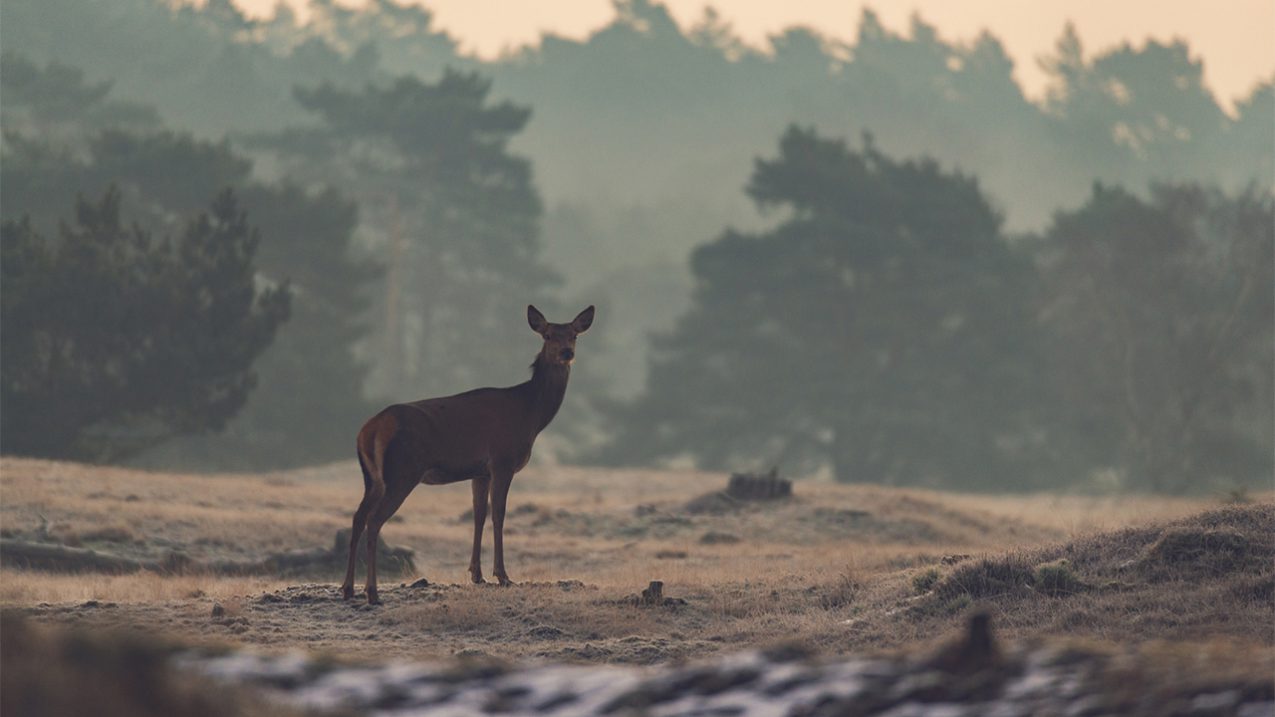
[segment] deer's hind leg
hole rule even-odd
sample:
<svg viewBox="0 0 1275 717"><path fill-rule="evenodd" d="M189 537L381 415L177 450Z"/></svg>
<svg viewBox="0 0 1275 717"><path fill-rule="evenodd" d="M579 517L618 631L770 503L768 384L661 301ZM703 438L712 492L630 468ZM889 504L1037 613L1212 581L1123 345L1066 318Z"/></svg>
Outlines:
<svg viewBox="0 0 1275 717"><path fill-rule="evenodd" d="M380 604L377 588L376 561L379 534L383 525L398 509L420 481L421 472L415 467L417 463L406 456L397 455L391 450L387 455L383 470L385 493L372 509L368 519L367 530L367 575L366 592L369 604Z"/></svg>
<svg viewBox="0 0 1275 717"><path fill-rule="evenodd" d="M353 588L359 542L364 531L370 512L384 495L385 489L384 483L378 477L374 478L361 454L359 460L363 474L365 490L363 498L354 515L349 543L347 571L342 588L343 599L348 600L352 599L354 594Z"/></svg>

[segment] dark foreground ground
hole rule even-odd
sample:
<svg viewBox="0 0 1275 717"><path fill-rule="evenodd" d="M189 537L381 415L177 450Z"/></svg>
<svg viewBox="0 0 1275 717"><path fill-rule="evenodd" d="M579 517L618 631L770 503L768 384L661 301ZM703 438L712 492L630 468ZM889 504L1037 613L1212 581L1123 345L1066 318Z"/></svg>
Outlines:
<svg viewBox="0 0 1275 717"><path fill-rule="evenodd" d="M13 617L5 618L2 712L7 715L325 715L374 714L396 717L427 714L632 715L943 716L947 717L1064 715L1213 716L1265 717L1275 713L1275 691L1270 678L1244 669L1227 676L1205 675L1175 656L1103 649L1076 643L1004 645L994 636L987 613L974 612L963 632L926 654L885 658L817 659L799 644L723 656L715 660L655 668L545 664L516 666L485 659L433 664L409 663L342 665L303 656L236 651L211 654L126 636L78 635L33 627Z"/></svg>

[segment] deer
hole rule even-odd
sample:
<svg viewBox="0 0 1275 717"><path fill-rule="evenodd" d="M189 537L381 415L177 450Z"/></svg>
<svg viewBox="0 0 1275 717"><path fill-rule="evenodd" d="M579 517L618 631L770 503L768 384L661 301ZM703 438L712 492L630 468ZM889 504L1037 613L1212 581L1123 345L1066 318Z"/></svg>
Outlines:
<svg viewBox="0 0 1275 717"><path fill-rule="evenodd" d="M381 604L377 589L376 560L379 532L418 484L441 485L472 480L473 520L473 545L469 570L472 583L485 584L480 561L482 536L490 502L494 547L494 576L501 586L512 586L503 559L503 530L507 498L514 475L527 466L536 437L555 418L564 398L578 337L592 325L595 310L592 304L567 324L550 323L534 305L527 306L528 325L545 341L531 366L530 380L507 388L480 388L459 394L390 405L366 421L357 435L357 456L363 475L364 495L353 516L347 571L341 592L345 600L353 599L357 546L366 527L367 574L365 590L368 604Z"/></svg>

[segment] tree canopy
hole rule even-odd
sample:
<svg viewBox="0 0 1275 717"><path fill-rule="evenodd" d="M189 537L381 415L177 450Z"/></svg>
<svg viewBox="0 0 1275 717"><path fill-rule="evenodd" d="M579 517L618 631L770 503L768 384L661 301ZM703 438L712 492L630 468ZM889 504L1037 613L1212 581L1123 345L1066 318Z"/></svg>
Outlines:
<svg viewBox="0 0 1275 717"><path fill-rule="evenodd" d="M374 247L389 267L375 364L380 374L372 392L394 396L455 392L491 378L509 365L507 356L490 350L521 334L521 307L552 284L554 274L540 261L539 220L542 209L528 160L509 152L508 143L528 122L530 111L513 103L489 101L490 82L475 74L449 70L431 84L409 76L351 91L330 84L296 90L297 99L318 122L254 139L253 147L276 156L292 175L310 181L334 181L350 189L360 202L362 222Z"/></svg>
<svg viewBox="0 0 1275 717"><path fill-rule="evenodd" d="M867 140L860 149L795 126L783 135L776 158L758 160L747 192L759 206L786 215L774 229L759 233L728 232L696 252L691 265L696 279L693 307L672 332L659 338L645 396L617 410L615 440L602 454L617 461L689 454L705 467L732 468L751 462L802 470L828 465L838 479L912 484L959 483L969 486L1003 480L1016 463L1008 444L1029 432L1032 382L1016 358L1030 349L1030 260L1007 245L1000 231L1001 219L970 176L942 170L933 160L899 161L884 155Z"/></svg>
<svg viewBox="0 0 1275 717"><path fill-rule="evenodd" d="M39 235L29 220L4 222L0 257L3 339L0 386L3 451L17 454L89 460L119 460L176 436L221 429L240 410L257 379L251 363L269 345L288 312L289 294L286 286L257 288L253 262L259 239L232 193L221 193L209 209L190 220L179 237L159 239L122 219L120 193L112 188L97 202L78 201L74 222L64 224L56 242Z"/></svg>
<svg viewBox="0 0 1275 717"><path fill-rule="evenodd" d="M253 162L225 141L211 142L157 125L153 111L115 112L109 85L90 83L80 72L54 64L41 68L10 52L3 58L5 103L0 111L6 126L0 169L5 195L2 209L5 219L29 224L34 236L56 236L63 212L80 196L101 196L109 192L121 216L129 216L146 235L173 235L185 231L184 221L227 188L235 188L236 203L250 216L261 237L254 250L253 273L266 284L291 283L292 295L290 317L255 367L259 380L248 399L235 404L241 413L218 433L198 432L160 448L188 463L220 468L303 464L345 455L349 432L357 429L358 416L370 409L363 392L367 369L353 355L354 345L368 331L369 284L379 276L372 264L354 253L353 239L358 216L357 204L331 188L302 188L294 182L267 183L253 176ZM95 98L85 111L77 110L75 102L81 97ZM59 131L48 133L42 124L23 121L36 116ZM20 82L23 91L10 94L13 83Z"/></svg>
<svg viewBox="0 0 1275 717"><path fill-rule="evenodd" d="M1043 315L1052 337L1047 372L1069 399L1058 408L1070 416L1081 443L1100 449L1109 465L1120 466L1131 487L1178 492L1202 485L1243 484L1270 473L1275 426L1271 382L1275 359L1275 301L1270 292L1275 283L1275 197L1254 188L1232 195L1190 184L1157 184L1148 199L1099 183L1083 207L1058 213L1042 241L1042 264L1045 283Z"/></svg>

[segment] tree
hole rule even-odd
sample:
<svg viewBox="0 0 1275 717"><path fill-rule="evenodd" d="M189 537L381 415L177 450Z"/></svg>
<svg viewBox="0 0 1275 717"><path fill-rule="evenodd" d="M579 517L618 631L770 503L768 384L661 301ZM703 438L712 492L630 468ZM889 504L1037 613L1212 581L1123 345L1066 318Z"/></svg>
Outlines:
<svg viewBox="0 0 1275 717"><path fill-rule="evenodd" d="M358 206L334 189L306 190L293 184L270 186L249 183L242 199L264 236L256 261L266 276L287 276L292 292L290 321L280 328L275 342L254 365L260 381L238 417L229 423L223 433L172 442L155 461L202 465L222 469L273 469L300 466L350 457L353 437L374 407L363 393L369 365L355 351L366 341L371 298L383 275L380 267L351 253L352 238L358 223Z"/></svg>
<svg viewBox="0 0 1275 717"><path fill-rule="evenodd" d="M153 464L198 466L221 469L279 468L348 456L349 439L371 407L362 394L368 369L353 353L368 331L369 298L381 272L354 247L359 207L346 196L324 187L304 188L285 180L270 185L253 177L253 163L226 141L210 142L149 123L115 121L147 113L108 111L118 104L108 96L109 82L90 83L78 70L53 64L42 69L6 54L3 117L6 126L0 175L5 190L3 216L16 222L26 216L35 234L55 235L61 212L77 193L97 197L113 186L122 212L153 234L176 234L183 231L182 217L190 216L225 187L235 187L238 201L261 232L255 263L261 281L276 284L288 281L293 289L290 317L255 367L258 384L241 412L217 435L204 432L168 442L136 460ZM40 116L42 123L23 124L25 116ZM75 108L85 98L91 98L82 113ZM9 93L20 78L22 91Z"/></svg>
<svg viewBox="0 0 1275 717"><path fill-rule="evenodd" d="M180 237L159 239L121 219L119 192L111 189L96 203L78 201L75 222L64 226L57 242L38 235L29 221L3 223L0 294L5 335L0 366L0 438L5 453L99 461L123 459L173 437L221 429L243 405L256 380L251 363L268 346L288 313L289 292L285 285L257 289L253 261L259 239L231 192L221 193L207 211L190 220Z"/></svg>
<svg viewBox="0 0 1275 717"><path fill-rule="evenodd" d="M1055 78L1043 108L1059 153L1071 153L1070 163L1084 172L1083 177L1097 177L1110 183L1143 184L1148 178L1167 179L1198 178L1213 182L1225 180L1240 184L1270 178L1269 143L1258 152L1250 145L1245 151L1251 153L1232 166L1218 160L1228 155L1228 136L1235 127L1204 82L1202 60L1192 56L1186 43L1180 39L1164 44L1151 39L1138 49L1127 43L1088 59L1073 26L1068 25L1056 46L1056 55L1042 60L1043 68ZM1269 116L1265 119L1269 138Z"/></svg>
<svg viewBox="0 0 1275 717"><path fill-rule="evenodd" d="M1030 439L1032 423L1030 261L1007 246L1000 233L1001 220L969 176L942 171L932 160L894 161L866 141L861 151L803 129L790 128L781 139L778 158L757 161L747 192L762 209L785 210L786 218L770 231L753 235L732 231L694 253L692 268L696 278L693 307L673 331L658 342L645 395L616 411L618 438L603 455L617 462L689 454L705 467L722 468L761 463L802 471L829 464L837 480L970 486L1016 482L1014 446Z"/></svg>
<svg viewBox="0 0 1275 717"><path fill-rule="evenodd" d="M363 225L389 267L384 305L383 335L375 353L381 373L378 392L387 395L439 395L489 380L509 366L508 353L492 350L521 334L522 307L552 284L554 274L539 260L539 220L542 209L528 161L507 151L509 140L525 126L531 112L508 102L489 103L490 83L477 75L448 71L434 84L408 76L353 92L330 85L296 91L297 100L320 120L320 124L258 139L255 148L276 152L292 175L311 181L337 182L352 189L361 204Z"/></svg>
<svg viewBox="0 0 1275 717"><path fill-rule="evenodd" d="M1176 491L1229 482L1269 481L1275 422L1272 418L1273 327L1275 319L1271 288L1275 283L1275 204L1270 193L1253 188L1231 196L1191 184L1153 186L1149 200L1099 183L1084 207L1058 213L1043 240L1043 268L1047 289L1044 315L1056 341L1049 354L1076 425L1084 427L1087 440L1107 447L1107 465L1119 468L1131 487Z"/></svg>

